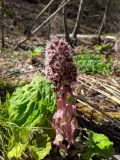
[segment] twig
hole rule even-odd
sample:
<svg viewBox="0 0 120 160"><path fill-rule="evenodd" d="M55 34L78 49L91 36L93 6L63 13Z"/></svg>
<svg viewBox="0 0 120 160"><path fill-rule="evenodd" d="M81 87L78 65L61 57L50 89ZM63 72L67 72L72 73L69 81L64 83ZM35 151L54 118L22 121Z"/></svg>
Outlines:
<svg viewBox="0 0 120 160"><path fill-rule="evenodd" d="M72 0L68 0L60 6L55 12L51 15L40 25L34 30L31 32L31 36L32 35L38 32L39 29L41 29L41 27L51 20L53 17L54 16L65 6Z"/></svg>
<svg viewBox="0 0 120 160"><path fill-rule="evenodd" d="M80 0L79 9L78 10L76 22L73 30L72 37L73 41L76 41L77 34L80 27L81 20L84 6L84 1L86 0Z"/></svg>
<svg viewBox="0 0 120 160"><path fill-rule="evenodd" d="M68 4L71 0L68 0L64 3L52 14L41 24L34 30L30 33L32 34L29 34L26 38L19 42L17 46L14 48L16 49L27 40L33 35L39 31L39 29L40 29L54 17L64 6Z"/></svg>
<svg viewBox="0 0 120 160"><path fill-rule="evenodd" d="M45 8L39 13L35 19L30 25L28 28L29 28L27 32L28 36L29 35L33 27L36 22L40 17L52 4L55 0L51 0Z"/></svg>
<svg viewBox="0 0 120 160"><path fill-rule="evenodd" d="M113 101L119 104L120 104L120 99L119 98L108 93L94 86L93 87L92 89L100 93ZM83 84L87 87L90 87L88 84L92 85L91 81L92 83L92 80L88 81L89 80L84 79L87 83L86 85L85 83ZM81 78L82 80L82 77ZM79 81L79 80L78 79L78 81Z"/></svg>
<svg viewBox="0 0 120 160"><path fill-rule="evenodd" d="M101 25L99 30L98 37L98 41L100 45L100 37L103 29L103 25L104 26L107 14L109 8L110 0L106 0L106 4L104 13Z"/></svg>

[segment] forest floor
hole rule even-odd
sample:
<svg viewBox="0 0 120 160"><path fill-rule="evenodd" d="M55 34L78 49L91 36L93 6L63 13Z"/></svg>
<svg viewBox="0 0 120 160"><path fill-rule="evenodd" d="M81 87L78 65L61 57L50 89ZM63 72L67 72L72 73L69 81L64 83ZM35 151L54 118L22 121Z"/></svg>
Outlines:
<svg viewBox="0 0 120 160"><path fill-rule="evenodd" d="M77 97L78 103L78 119L82 120L82 125L80 122L80 126L95 130L96 131L101 133L101 132L108 136L111 140L115 142L115 146L116 150L119 154L120 150L120 147L119 149L120 143L119 144L120 130L120 91L119 93L120 87L120 78L115 76L107 75L109 76L97 74L87 74L78 72L78 76L77 81L74 85L73 87L74 89L74 93ZM21 49L14 51L10 49L5 49L1 55L0 58L0 80L1 84L7 84L11 85L11 89L13 86L15 87L23 85L27 83L32 82L31 81L35 75L44 74L44 50L40 55L34 56L33 57L29 54L33 52L33 48L31 49L25 50ZM0 88L4 89L1 85ZM5 85L6 89L7 91L7 87ZM8 93L10 89L9 87L8 91Z"/></svg>
<svg viewBox="0 0 120 160"><path fill-rule="evenodd" d="M120 91L119 93L120 87L120 77L110 75L106 76L97 74L87 74L79 72L77 80L77 83L73 86L75 94L78 100L78 112L81 116L78 115L78 119L83 122L80 125L99 132L106 134L109 138L115 142L115 148L117 153L120 153ZM19 86L30 82L33 78L35 76L39 74L44 74L44 51L40 54L36 56L31 56L32 51L38 47L44 48L46 43L46 38L41 38L40 33L33 37L24 44L18 50L14 50L13 48L19 40L24 38L23 34L21 34L21 30L16 33L16 27L13 31L7 30L5 36L5 40L6 48L0 54L0 80L1 84L11 84L11 86ZM30 9L31 7L31 13L33 17L33 14L34 9L31 3ZM28 14L29 10L24 13L20 12L24 15ZM24 8L28 5L27 1L25 5L22 4ZM26 23L26 20L22 22L24 28L25 28L24 24ZM39 10L39 6L35 14L36 15ZM28 19L32 16L29 15ZM80 50L76 51L80 53Z"/></svg>

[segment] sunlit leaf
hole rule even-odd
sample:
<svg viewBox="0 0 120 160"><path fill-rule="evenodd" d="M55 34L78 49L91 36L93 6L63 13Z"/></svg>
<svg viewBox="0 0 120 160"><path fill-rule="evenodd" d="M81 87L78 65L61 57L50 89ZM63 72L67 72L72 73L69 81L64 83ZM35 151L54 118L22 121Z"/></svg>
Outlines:
<svg viewBox="0 0 120 160"><path fill-rule="evenodd" d="M99 158L99 157L108 158L112 156L113 154L113 142L112 142L103 134L99 134L92 131L90 131L89 134L89 141L90 141L88 146L86 148L82 156L84 159L89 160L93 160L91 159L95 156Z"/></svg>
<svg viewBox="0 0 120 160"><path fill-rule="evenodd" d="M56 96L54 92L53 91L51 83L45 79L46 78L39 76L41 77L36 77L31 83L24 86L20 88L17 88L15 92L13 94L9 102L9 118L11 122L16 124L20 126L27 126L31 127L34 126L39 123L40 126L46 126L44 125L48 122L50 123L51 118L52 120L52 116L56 109Z"/></svg>
<svg viewBox="0 0 120 160"><path fill-rule="evenodd" d="M29 50L29 55L33 57L34 56L36 56L42 54L44 52L44 48L42 47L38 47L34 49L30 51Z"/></svg>
<svg viewBox="0 0 120 160"><path fill-rule="evenodd" d="M14 132L14 133L10 138L8 146L8 158L10 159L14 157L19 158L20 158L23 153L26 149L28 145L29 141L29 130L28 130L25 128L17 128Z"/></svg>

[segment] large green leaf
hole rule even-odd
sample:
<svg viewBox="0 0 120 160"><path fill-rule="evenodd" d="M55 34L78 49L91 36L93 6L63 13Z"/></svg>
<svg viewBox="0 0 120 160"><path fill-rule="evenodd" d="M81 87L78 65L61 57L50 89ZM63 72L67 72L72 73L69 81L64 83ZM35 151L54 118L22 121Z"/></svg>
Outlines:
<svg viewBox="0 0 120 160"><path fill-rule="evenodd" d="M40 160L44 158L44 157L48 155L52 147L51 146L51 142L50 138L47 134L43 133L45 134L40 133L42 134L39 133L36 137L32 142L32 145L29 146L29 149L31 153L35 160Z"/></svg>
<svg viewBox="0 0 120 160"><path fill-rule="evenodd" d="M17 88L10 99L9 104L9 117L10 121L18 125L19 126L25 126L32 127L39 123L41 127L42 126L45 126L45 123L50 121L56 109L56 96L54 92L53 93L53 88L52 84L43 77L42 76L38 76L29 84L26 85L20 88Z"/></svg>
<svg viewBox="0 0 120 160"><path fill-rule="evenodd" d="M89 134L90 145L88 145L88 148L87 146L83 154L84 155L82 155L85 160L92 160L92 157L96 156L97 157L109 158L109 157L113 155L113 143L103 134L99 134L92 131L90 131Z"/></svg>
<svg viewBox="0 0 120 160"><path fill-rule="evenodd" d="M8 148L8 158L10 159L14 157L19 158L20 158L23 153L26 149L29 143L29 130L24 127L25 128L19 128L15 129L13 133L14 133L11 137L9 141Z"/></svg>

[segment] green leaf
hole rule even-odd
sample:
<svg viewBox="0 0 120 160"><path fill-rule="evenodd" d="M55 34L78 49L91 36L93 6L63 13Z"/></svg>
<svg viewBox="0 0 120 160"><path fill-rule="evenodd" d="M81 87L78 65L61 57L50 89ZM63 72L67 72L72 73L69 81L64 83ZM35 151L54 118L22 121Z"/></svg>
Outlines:
<svg viewBox="0 0 120 160"><path fill-rule="evenodd" d="M9 107L8 105L9 111L9 118L11 122L16 124L19 126L23 126L32 127L38 124L41 126L46 126L46 124L50 123L51 120L54 113L56 109L56 95L53 91L53 87L52 84L43 77L42 76L38 76L29 84L26 85L20 88L17 88L16 90L11 97L9 101Z"/></svg>
<svg viewBox="0 0 120 160"><path fill-rule="evenodd" d="M97 74L95 73L103 74L107 74L108 72L108 75L111 71L111 63L104 63L104 61L103 57L102 57L98 55L76 55L75 57L74 55L74 60L77 67L80 72L88 73L92 73ZM108 61L110 62L111 60L109 57Z"/></svg>
<svg viewBox="0 0 120 160"><path fill-rule="evenodd" d="M34 56L36 56L42 54L44 52L44 48L42 47L38 47L36 48L31 51L29 51L29 55L33 57Z"/></svg>
<svg viewBox="0 0 120 160"><path fill-rule="evenodd" d="M106 51L110 48L110 44L106 44L100 45L96 44L94 47L98 52L99 50L101 54L102 53Z"/></svg>
<svg viewBox="0 0 120 160"><path fill-rule="evenodd" d="M92 131L90 131L89 134L89 144L91 144L87 146L82 156L85 160L92 160L92 157L96 156L96 157L100 158L98 157L108 158L112 156L113 154L113 143L111 142L110 141L104 134L99 134Z"/></svg>
<svg viewBox="0 0 120 160"><path fill-rule="evenodd" d="M32 141L32 145L29 146L29 149L31 153L35 160L40 160L47 156L49 153L52 147L51 146L51 141L50 137L46 134L42 133L40 135L40 133L35 137L37 138Z"/></svg>
<svg viewBox="0 0 120 160"><path fill-rule="evenodd" d="M14 133L11 137L9 141L8 148L8 158L10 159L14 157L16 158L20 158L22 154L26 149L29 143L29 130L25 128L19 128L15 129Z"/></svg>

